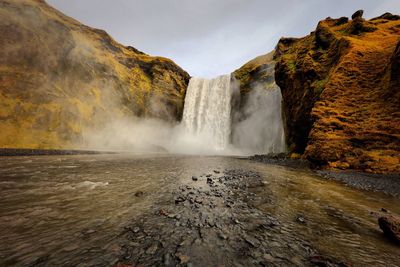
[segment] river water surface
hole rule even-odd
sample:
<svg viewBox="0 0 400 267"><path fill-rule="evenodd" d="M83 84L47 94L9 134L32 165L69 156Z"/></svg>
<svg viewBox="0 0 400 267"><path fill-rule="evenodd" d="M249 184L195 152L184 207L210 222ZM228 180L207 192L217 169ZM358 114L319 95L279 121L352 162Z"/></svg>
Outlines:
<svg viewBox="0 0 400 267"><path fill-rule="evenodd" d="M39 265L52 266L56 265L105 266L116 263L120 254L118 241L126 223L140 219L143 214L165 199L170 198L171 192L180 186L195 183L191 180L193 175L199 176L214 170L237 169L251 170L260 174L266 186L266 190L256 191L259 198L256 208L265 213L271 214L282 222L290 225L290 233L310 242L321 254L358 266L400 266L400 247L386 240L379 229L376 218L370 215L370 211L378 211L383 207L400 215L400 200L380 193L362 191L346 187L338 183L322 179L309 170L294 169L287 167L263 164L233 157L179 156L138 156L127 154L103 155L47 156L27 157L0 157L0 265L10 266Z"/></svg>

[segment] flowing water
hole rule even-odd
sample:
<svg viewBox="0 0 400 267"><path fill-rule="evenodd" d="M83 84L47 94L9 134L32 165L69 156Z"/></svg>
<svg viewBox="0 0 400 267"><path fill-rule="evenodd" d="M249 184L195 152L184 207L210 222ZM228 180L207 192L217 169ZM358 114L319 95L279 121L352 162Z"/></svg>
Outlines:
<svg viewBox="0 0 400 267"><path fill-rule="evenodd" d="M355 190L334 182L321 179L310 171L264 164L231 157L167 156L136 156L127 154L115 155L45 156L35 157L0 157L0 266L16 265L43 264L47 266L68 266L81 264L81 266L98 266L114 264L120 249L116 242L126 223L140 219L143 214L155 205L170 198L170 193L181 185L195 183L191 180L192 175L200 175L218 169L238 169L251 170L260 173L267 186L257 193L259 200L256 209L274 215L281 223L290 225L290 232L281 234L295 235L310 242L320 253L351 263L355 266L400 266L400 248L386 239L381 233L377 225L376 218L370 216L370 211L376 211L383 207L395 213L400 213L399 199L378 193ZM305 223L293 223L300 216L304 219Z"/></svg>
<svg viewBox="0 0 400 267"><path fill-rule="evenodd" d="M187 91L182 121L182 125L185 133L193 136L192 140L199 143L217 153L248 155L263 153L279 153L285 151L285 145L283 123L281 109L281 101L282 97L279 87L274 84L268 88L256 86L241 99L236 82L230 75L223 75L213 79L191 78Z"/></svg>
<svg viewBox="0 0 400 267"><path fill-rule="evenodd" d="M192 78L189 83L186 95L182 122L185 128L191 133L198 136L202 139L206 139L210 141L210 146L215 148L217 150L222 150L226 148L229 143L229 141L231 130L231 98L230 75L223 75L213 79Z"/></svg>

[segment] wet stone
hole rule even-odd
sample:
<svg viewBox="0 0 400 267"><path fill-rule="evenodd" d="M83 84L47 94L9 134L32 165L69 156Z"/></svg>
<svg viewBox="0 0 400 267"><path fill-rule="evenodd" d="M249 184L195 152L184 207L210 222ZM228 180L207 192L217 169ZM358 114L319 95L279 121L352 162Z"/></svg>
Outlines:
<svg viewBox="0 0 400 267"><path fill-rule="evenodd" d="M158 249L158 245L156 244L153 245L146 250L146 254L153 255L156 251Z"/></svg>
<svg viewBox="0 0 400 267"><path fill-rule="evenodd" d="M306 221L304 217L300 216L299 215L296 219L297 222L302 224L306 224Z"/></svg>
<svg viewBox="0 0 400 267"><path fill-rule="evenodd" d="M244 238L247 243L254 247L258 247L260 244L260 243L256 238L249 236L247 236Z"/></svg>
<svg viewBox="0 0 400 267"><path fill-rule="evenodd" d="M136 198L137 197L140 197L144 195L144 192L142 191L138 191L134 194Z"/></svg>
<svg viewBox="0 0 400 267"><path fill-rule="evenodd" d="M163 201L155 205L156 212L151 210L139 219L140 223L133 223L130 228L140 227L140 231L126 231L126 244L124 252L120 259L134 266L206 266L256 266L262 264L269 267L271 262L278 265L284 262L287 266L306 261L311 253L299 246L286 246L294 242L290 237L291 233L273 217L257 209L251 201L255 194L248 189L244 184L252 185L260 183L261 179L256 173L250 171L236 170L225 170L223 176L213 179L211 174L207 175L207 182L209 186L192 188L188 186L184 186L171 192L171 201ZM277 254L285 256L286 260L278 259ZM128 246L129 242L134 242L135 246ZM227 184L217 183L220 179ZM288 232L281 235L281 231Z"/></svg>

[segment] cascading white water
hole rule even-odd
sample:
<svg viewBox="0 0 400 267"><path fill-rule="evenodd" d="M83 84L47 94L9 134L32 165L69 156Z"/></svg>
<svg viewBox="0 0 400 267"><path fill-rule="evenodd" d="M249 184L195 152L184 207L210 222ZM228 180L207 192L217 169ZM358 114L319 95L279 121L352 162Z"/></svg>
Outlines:
<svg viewBox="0 0 400 267"><path fill-rule="evenodd" d="M186 94L185 103L182 121L184 127L191 133L207 141L208 144L212 146L211 148L217 150L224 150L229 143L231 128L231 100L230 75L223 75L212 79L192 78L189 83Z"/></svg>
<svg viewBox="0 0 400 267"><path fill-rule="evenodd" d="M190 81L187 89L183 114L182 123L184 130L192 137L187 145L195 143L205 151L222 151L226 153L243 154L266 153L277 153L285 151L285 147L283 125L281 113L281 93L279 87L273 84L267 88L260 86L254 86L238 106L230 107L237 100L234 93L239 94L237 83L231 83L231 75L223 75L213 79L193 78Z"/></svg>

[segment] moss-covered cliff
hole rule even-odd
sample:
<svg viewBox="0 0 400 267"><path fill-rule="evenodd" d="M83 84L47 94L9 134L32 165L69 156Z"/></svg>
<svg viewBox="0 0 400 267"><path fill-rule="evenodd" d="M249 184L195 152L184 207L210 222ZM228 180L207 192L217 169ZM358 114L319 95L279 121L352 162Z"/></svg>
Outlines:
<svg viewBox="0 0 400 267"><path fill-rule="evenodd" d="M85 130L100 128L106 123L122 117L134 115L156 117L168 120L179 120L182 113L184 97L189 75L169 59L149 56L131 47L125 47L115 41L104 31L88 27L60 13L40 0L2 0L0 6L0 148L76 148L82 141L82 135Z"/></svg>
<svg viewBox="0 0 400 267"><path fill-rule="evenodd" d="M231 75L233 79L232 81L236 90L234 92L232 104L233 106L233 119L232 123L234 124L246 118L245 105L252 91L257 88L268 90L276 88L275 77L274 79L275 67L275 62L273 59L274 51L257 57L251 60L232 73Z"/></svg>
<svg viewBox="0 0 400 267"><path fill-rule="evenodd" d="M303 154L308 159L318 164L343 169L350 168L379 173L392 172L400 172L400 50L400 17L389 14L367 21L358 12L351 21L346 18L334 19L329 18L319 23L316 31L301 39L283 38L279 41L275 55L277 61L275 78L282 91L288 144L291 151Z"/></svg>
<svg viewBox="0 0 400 267"><path fill-rule="evenodd" d="M274 76L275 62L273 59L274 51L269 53L255 58L233 72L233 77L239 82L239 86L240 90L242 96L244 96L252 90L256 86L261 85L265 87L272 87L275 83Z"/></svg>

